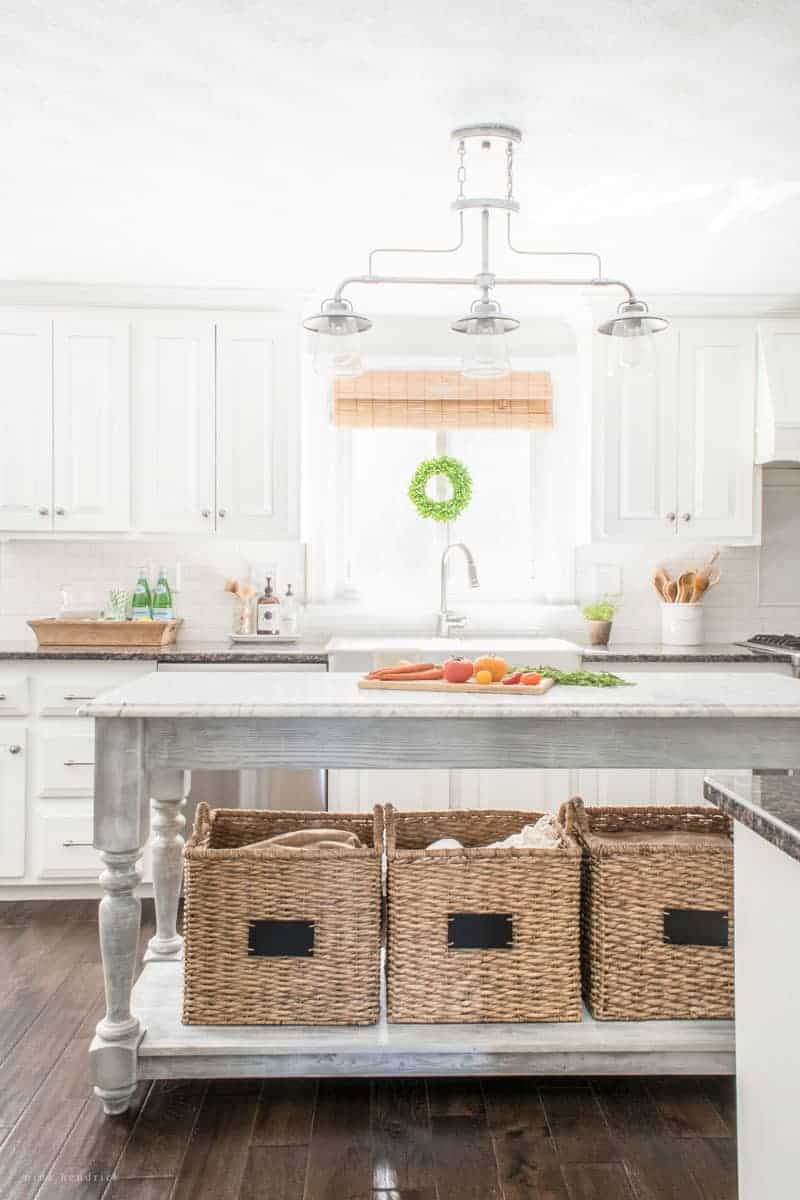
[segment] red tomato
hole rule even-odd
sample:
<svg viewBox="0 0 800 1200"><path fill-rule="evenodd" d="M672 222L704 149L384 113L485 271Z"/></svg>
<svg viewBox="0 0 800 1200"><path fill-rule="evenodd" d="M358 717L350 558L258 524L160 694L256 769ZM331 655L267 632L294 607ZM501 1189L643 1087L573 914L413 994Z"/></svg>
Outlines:
<svg viewBox="0 0 800 1200"><path fill-rule="evenodd" d="M444 679L451 683L463 683L468 681L472 677L473 671L473 663L468 660L456 658L446 661L443 665Z"/></svg>
<svg viewBox="0 0 800 1200"><path fill-rule="evenodd" d="M529 685L531 686L539 684L542 680L542 676L536 672L533 672L523 675L520 682L524 685Z"/></svg>

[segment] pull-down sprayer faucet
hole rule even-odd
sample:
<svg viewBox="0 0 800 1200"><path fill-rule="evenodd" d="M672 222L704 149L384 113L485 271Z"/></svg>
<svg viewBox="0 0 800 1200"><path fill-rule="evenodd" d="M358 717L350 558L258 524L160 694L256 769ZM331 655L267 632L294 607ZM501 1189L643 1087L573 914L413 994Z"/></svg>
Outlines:
<svg viewBox="0 0 800 1200"><path fill-rule="evenodd" d="M470 588L476 588L480 585L475 560L469 548L462 542L450 544L444 551L441 560L441 580L440 609L438 617L438 635L446 637L451 635L455 630L463 630L466 624L466 616L449 611L447 599L447 568L449 555L454 550L462 550L466 560Z"/></svg>

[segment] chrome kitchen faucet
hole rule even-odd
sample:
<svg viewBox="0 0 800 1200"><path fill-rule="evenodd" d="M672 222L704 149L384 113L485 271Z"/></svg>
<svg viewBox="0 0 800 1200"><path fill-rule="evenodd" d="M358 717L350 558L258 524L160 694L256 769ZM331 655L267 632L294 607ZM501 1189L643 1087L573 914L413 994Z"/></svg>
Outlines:
<svg viewBox="0 0 800 1200"><path fill-rule="evenodd" d="M466 624L466 616L449 611L447 599L447 566L450 552L457 549L462 551L466 559L470 588L476 588L480 585L475 560L469 548L462 542L450 544L444 551L441 560L441 580L440 609L438 617L438 635L446 637L451 636L453 632L463 630Z"/></svg>

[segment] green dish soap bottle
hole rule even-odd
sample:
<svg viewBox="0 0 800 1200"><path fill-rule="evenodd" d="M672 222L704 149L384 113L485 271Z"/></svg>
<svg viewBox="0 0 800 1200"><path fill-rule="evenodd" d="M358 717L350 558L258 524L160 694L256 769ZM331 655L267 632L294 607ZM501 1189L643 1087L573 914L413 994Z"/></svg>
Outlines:
<svg viewBox="0 0 800 1200"><path fill-rule="evenodd" d="M138 580L133 594L131 606L132 620L152 619L152 600L147 573L145 567L140 567L138 573Z"/></svg>
<svg viewBox="0 0 800 1200"><path fill-rule="evenodd" d="M161 621L173 620L174 614L173 602L170 588L165 569L160 567L158 573L157 581L152 598L152 615L154 620Z"/></svg>

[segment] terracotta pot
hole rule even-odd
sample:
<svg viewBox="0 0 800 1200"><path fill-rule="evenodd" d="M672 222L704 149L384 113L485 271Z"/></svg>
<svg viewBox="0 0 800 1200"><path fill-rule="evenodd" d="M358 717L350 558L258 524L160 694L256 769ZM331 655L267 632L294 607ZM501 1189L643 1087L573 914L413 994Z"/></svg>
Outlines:
<svg viewBox="0 0 800 1200"><path fill-rule="evenodd" d="M588 620L589 644L595 646L605 646L608 644L612 625L612 621L592 620Z"/></svg>

